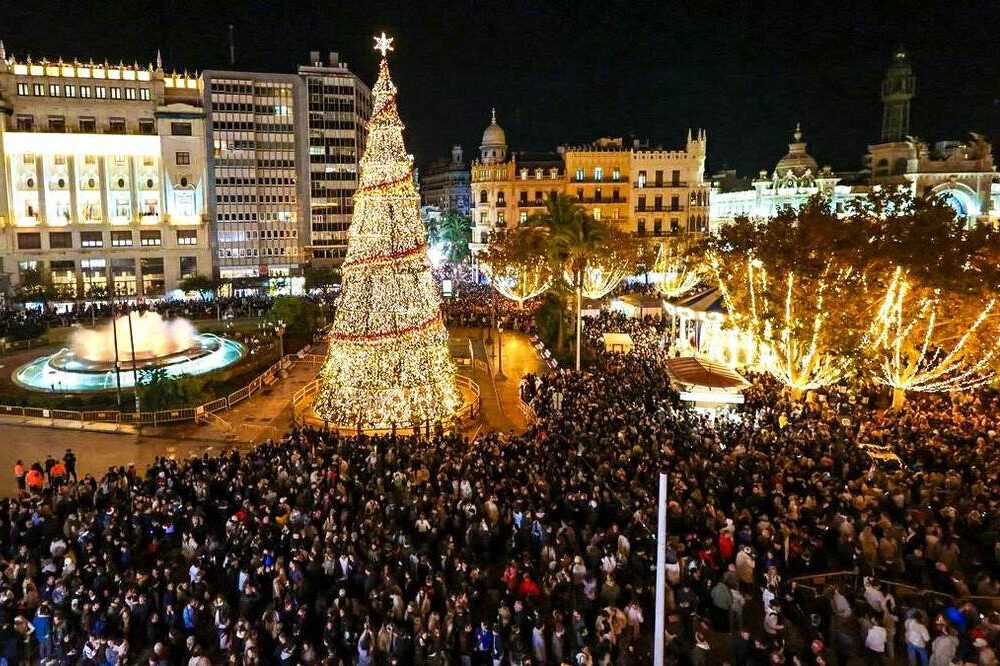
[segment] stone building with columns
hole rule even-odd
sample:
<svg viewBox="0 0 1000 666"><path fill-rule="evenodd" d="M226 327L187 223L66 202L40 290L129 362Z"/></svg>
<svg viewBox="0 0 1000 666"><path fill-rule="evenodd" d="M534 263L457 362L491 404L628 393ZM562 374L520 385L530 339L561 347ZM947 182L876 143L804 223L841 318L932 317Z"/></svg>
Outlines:
<svg viewBox="0 0 1000 666"><path fill-rule="evenodd" d="M193 76L165 73L159 58L149 66L86 62L20 59L9 57L0 43L0 272L6 289L16 289L23 279L47 275L63 298L106 297L110 286L121 296L157 297L174 288L185 276L213 273L206 196L206 159L204 145L204 116L200 103L200 80Z"/></svg>
<svg viewBox="0 0 1000 666"><path fill-rule="evenodd" d="M497 121L495 112L483 134L479 157L470 167L473 208L473 253L485 248L490 236L524 222L531 214L544 211L544 200L549 193L562 193L574 198L588 214L623 231L646 238L705 231L708 227L710 187L704 176L707 140L704 130L689 134L683 150L665 150L634 142L629 144L620 138L601 138L587 145L561 146L553 153L509 152L506 134Z"/></svg>

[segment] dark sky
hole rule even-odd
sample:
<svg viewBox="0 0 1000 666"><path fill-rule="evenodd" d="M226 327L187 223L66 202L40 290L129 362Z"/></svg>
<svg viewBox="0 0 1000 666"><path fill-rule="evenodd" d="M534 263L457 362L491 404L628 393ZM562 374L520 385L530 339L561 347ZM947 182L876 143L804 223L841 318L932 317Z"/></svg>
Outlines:
<svg viewBox="0 0 1000 666"><path fill-rule="evenodd" d="M894 48L902 44L910 51L918 81L911 130L927 139L960 138L975 129L995 140L1000 133L1000 1L942 2L841 1L757 2L549 2L545 1L417 2L250 0L177 0L0 2L0 33L9 53L149 62L161 47L167 67L195 70L228 66L227 24L235 23L237 68L290 72L314 50L338 50L354 71L371 83L377 64L369 36L383 29L396 37L392 64L410 149L421 164L449 153L451 143L463 143L468 156L476 149L493 105L514 149L549 150L559 143L581 143L599 136L635 135L672 148L681 148L688 126L707 128L710 170L730 165L746 175L772 166L784 152L795 121L801 121L813 156L837 169L856 169L868 142L877 137L880 120L879 85Z"/></svg>

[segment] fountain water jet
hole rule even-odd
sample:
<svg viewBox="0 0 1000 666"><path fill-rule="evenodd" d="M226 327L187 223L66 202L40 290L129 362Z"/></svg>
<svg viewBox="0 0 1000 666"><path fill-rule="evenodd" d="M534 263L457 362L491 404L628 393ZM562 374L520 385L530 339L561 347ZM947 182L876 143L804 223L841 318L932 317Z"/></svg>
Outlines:
<svg viewBox="0 0 1000 666"><path fill-rule="evenodd" d="M120 379L122 389L133 387L135 380L132 351L134 345L134 364L140 376L145 371L161 368L170 376L205 374L231 365L245 356L246 349L241 343L211 334L199 334L191 322L185 319L164 320L158 313L147 312L140 315L136 313L116 318L114 322L95 329L82 329L73 333L69 347L50 355L40 357L13 372L14 383L34 390L62 393L75 393L113 390ZM118 373L115 366L115 339L117 335Z"/></svg>

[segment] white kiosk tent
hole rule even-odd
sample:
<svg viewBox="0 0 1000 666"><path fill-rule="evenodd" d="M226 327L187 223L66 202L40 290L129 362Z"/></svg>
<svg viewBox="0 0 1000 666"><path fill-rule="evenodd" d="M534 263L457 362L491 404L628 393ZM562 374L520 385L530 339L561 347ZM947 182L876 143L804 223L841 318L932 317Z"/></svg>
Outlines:
<svg viewBox="0 0 1000 666"><path fill-rule="evenodd" d="M737 367L751 365L755 362L757 347L752 337L740 330L724 326L728 315L721 291L716 287L699 286L682 295L663 302L666 315L671 318L672 338L676 346L682 353L706 358Z"/></svg>
<svg viewBox="0 0 1000 666"><path fill-rule="evenodd" d="M633 341L630 335L623 333L603 333L602 340L606 351L611 352L630 353L633 348Z"/></svg>
<svg viewBox="0 0 1000 666"><path fill-rule="evenodd" d="M703 358L689 357L670 358L666 363L667 374L680 389L680 400L693 403L697 407L720 407L733 404L741 404L745 399L740 392L751 384L734 370L724 365Z"/></svg>

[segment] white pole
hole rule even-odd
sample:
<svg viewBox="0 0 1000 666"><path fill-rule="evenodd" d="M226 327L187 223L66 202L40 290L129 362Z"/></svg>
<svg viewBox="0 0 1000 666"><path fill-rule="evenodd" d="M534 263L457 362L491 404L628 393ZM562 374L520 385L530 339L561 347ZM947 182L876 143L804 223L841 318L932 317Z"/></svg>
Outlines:
<svg viewBox="0 0 1000 666"><path fill-rule="evenodd" d="M577 312L576 323L576 348L575 359L576 371L580 373L581 367L581 340L582 318L582 284L578 283L576 293L576 308ZM578 279L582 280L582 276Z"/></svg>
<svg viewBox="0 0 1000 666"><path fill-rule="evenodd" d="M662 666L664 662L665 606L665 584L666 518L667 484L667 477L665 473L660 473L659 480L657 540L656 545L657 556L656 569L656 584L654 638L654 651L653 666Z"/></svg>

